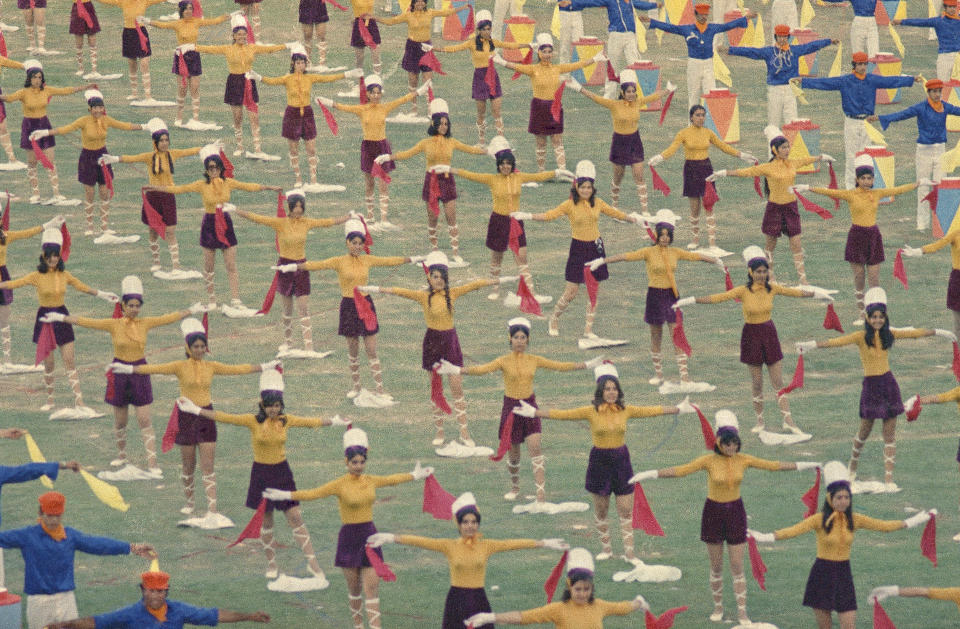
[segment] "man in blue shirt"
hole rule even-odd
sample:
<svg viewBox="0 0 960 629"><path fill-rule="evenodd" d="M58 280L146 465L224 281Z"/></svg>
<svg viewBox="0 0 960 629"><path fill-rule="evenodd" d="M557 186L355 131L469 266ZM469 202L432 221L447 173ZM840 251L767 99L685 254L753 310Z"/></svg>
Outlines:
<svg viewBox="0 0 960 629"><path fill-rule="evenodd" d="M90 617L55 623L47 625L46 629L180 629L187 624L193 625L216 626L220 623L249 622L270 623L269 615L261 611L245 613L215 608L201 608L167 598L169 590L169 574L159 571L142 573L140 587L143 598L135 604L110 612Z"/></svg>
<svg viewBox="0 0 960 629"><path fill-rule="evenodd" d="M943 0L943 13L940 17L920 18L912 18L900 20L892 20L895 25L930 27L936 32L938 41L937 78L943 81L950 80L957 52L960 51L960 18L958 14L957 0Z"/></svg>
<svg viewBox="0 0 960 629"><path fill-rule="evenodd" d="M852 52L866 52L869 58L875 57L879 51L879 40L875 14L876 0L849 0L855 13L851 26L850 34L851 38ZM840 3L848 0L826 0L827 2Z"/></svg>

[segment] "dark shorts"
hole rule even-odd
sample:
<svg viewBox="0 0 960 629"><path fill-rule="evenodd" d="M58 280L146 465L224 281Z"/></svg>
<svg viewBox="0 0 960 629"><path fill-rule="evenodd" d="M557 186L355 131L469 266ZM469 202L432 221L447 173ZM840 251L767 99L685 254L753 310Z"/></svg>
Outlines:
<svg viewBox="0 0 960 629"><path fill-rule="evenodd" d="M105 396L104 400L107 404L124 409L131 404L136 407L150 405L153 401L152 388L149 374L122 374L112 373L114 384L114 397ZM146 360L142 359L132 362L124 361L114 357L113 362L136 365L146 364Z"/></svg>
<svg viewBox="0 0 960 629"><path fill-rule="evenodd" d="M364 323L359 317L356 309L356 305L353 297L343 297L340 304L339 315L338 335L348 337L361 337L372 336L378 333L379 329L379 324L373 331L368 331ZM375 307L371 297L368 295L364 297L368 302L372 311L376 313Z"/></svg>
<svg viewBox="0 0 960 629"><path fill-rule="evenodd" d="M867 376L863 380L860 402L860 418L865 419L889 419L897 417L905 411L899 387L892 373L888 372L878 376Z"/></svg>
<svg viewBox="0 0 960 629"><path fill-rule="evenodd" d="M424 42L419 42L408 39L406 41L404 54L401 62L401 66L406 72L416 74L422 72L427 72L431 71L431 67L420 64L420 60L425 53L422 48L422 43L430 44L430 41Z"/></svg>
<svg viewBox="0 0 960 629"><path fill-rule="evenodd" d="M300 0L299 7L299 17L298 21L302 24L316 24L329 22L329 18L325 2L322 0Z"/></svg>
<svg viewBox="0 0 960 629"><path fill-rule="evenodd" d="M367 140L362 140L361 145L361 160L360 167L362 172L368 174L372 173L375 158L382 154L388 154L392 152L390 144L388 140L384 139L379 141ZM391 160L380 165L383 171L388 173L394 170L396 167L395 161Z"/></svg>
<svg viewBox="0 0 960 629"><path fill-rule="evenodd" d="M187 71L189 77L202 75L202 66L200 54L196 50L192 50L186 52L183 56ZM175 51L173 58L172 73L180 75L179 62L179 54Z"/></svg>
<svg viewBox="0 0 960 629"><path fill-rule="evenodd" d="M175 440L175 444L183 446L192 446L202 443L215 443L217 439L217 433L216 422L178 409L178 430ZM202 408L210 410L214 409L212 405L208 405Z"/></svg>
<svg viewBox="0 0 960 629"><path fill-rule="evenodd" d="M464 588L451 586L446 597L441 629L463 629L465 620L477 613L484 612L493 612L483 588ZM494 624L485 624L474 627L476 629L492 629Z"/></svg>
<svg viewBox="0 0 960 629"><path fill-rule="evenodd" d="M296 487L290 466L286 460L276 464L266 464L254 462L251 469L249 486L245 505L252 509L257 509L261 500L264 489L271 488L292 491L296 491ZM279 510L284 512L290 508L299 505L299 501L293 500L272 501L267 499L266 507L267 511Z"/></svg>
<svg viewBox="0 0 960 629"><path fill-rule="evenodd" d="M215 214L211 213L204 213L201 226L200 237L200 244L203 249L226 249L236 246L238 242L234 231L233 224L230 214L225 212L224 217L226 225L225 237L229 244L225 244L219 240L216 233L215 220Z"/></svg>
<svg viewBox="0 0 960 629"><path fill-rule="evenodd" d="M671 307L679 300L674 295L672 289L667 289L648 287L645 309L644 321L650 325L662 325L665 323L676 323L676 311Z"/></svg>
<svg viewBox="0 0 960 629"><path fill-rule="evenodd" d="M488 221L488 225L485 244L487 248L493 251L502 253L507 250L509 243L510 226L511 222L510 217L492 212ZM518 220L521 230L518 239L519 247L526 247L527 243L525 235L524 222Z"/></svg>
<svg viewBox="0 0 960 629"><path fill-rule="evenodd" d="M776 238L782 235L793 237L801 234L801 227L797 201L786 204L779 204L768 201L765 210L762 221L761 230L763 234Z"/></svg>
<svg viewBox="0 0 960 629"><path fill-rule="evenodd" d="M65 344L74 342L75 339L72 326L64 322L57 322L52 323L57 346L61 346ZM58 307L42 307L38 308L35 320L34 330L32 339L35 345L38 341L43 324L38 320L48 312L58 312L68 316L70 314L65 306Z"/></svg>
<svg viewBox="0 0 960 629"><path fill-rule="evenodd" d="M0 103L0 122L4 121L6 118L6 110L5 105L1 100ZM2 88L0 88L0 94L2 94Z"/></svg>
<svg viewBox="0 0 960 629"><path fill-rule="evenodd" d="M585 483L585 489L590 493L603 496L608 496L612 493L618 496L631 494L634 486L627 481L634 475L627 446L625 445L618 448L608 449L593 447L590 451Z"/></svg>
<svg viewBox="0 0 960 629"><path fill-rule="evenodd" d="M302 108L296 107L287 106L284 113L281 130L281 134L285 139L296 141L302 139L306 141L316 139L317 133L315 119L313 110L311 106L307 106Z"/></svg>
<svg viewBox="0 0 960 629"><path fill-rule="evenodd" d="M277 291L280 295L288 297L294 296L297 297L311 294L310 274L309 271L301 270L289 273L279 273L278 278ZM294 260L279 256L277 265L281 265L293 263L301 263L307 261L304 259Z"/></svg>
<svg viewBox="0 0 960 629"><path fill-rule="evenodd" d="M568 283L584 284L584 264L595 259L606 257L602 237L596 241L581 241L572 238L565 269L565 278ZM603 281L609 278L607 265L603 264L592 272L597 281Z"/></svg>
<svg viewBox="0 0 960 629"><path fill-rule="evenodd" d="M703 508L701 522L701 541L710 544L720 544L724 542L728 544L741 544L746 541L747 529L747 519L745 509L741 499L722 503L707 499Z"/></svg>
<svg viewBox="0 0 960 629"><path fill-rule="evenodd" d="M158 191L151 191L146 193L147 200L156 212L160 214L164 225L169 226L176 226L177 222L177 215L176 196L170 193ZM149 225L145 210L142 206L141 215L142 224Z"/></svg>
<svg viewBox="0 0 960 629"><path fill-rule="evenodd" d="M437 179L439 186L439 192L438 201L446 203L454 200L458 198L456 185L454 176L448 173L437 174ZM423 201L429 202L430 198L430 181L432 173L428 172L425 175L421 197Z"/></svg>
<svg viewBox="0 0 960 629"><path fill-rule="evenodd" d="M740 345L740 362L750 365L772 365L782 360L783 356L776 328L771 319L761 324L744 324L742 331Z"/></svg>
<svg viewBox="0 0 960 629"><path fill-rule="evenodd" d="M230 73L227 78L223 101L226 104L233 106L243 106L245 85L247 81L246 77L242 74L234 74ZM259 103L259 97L256 82L250 80L252 98L255 103Z"/></svg>
<svg viewBox="0 0 960 629"><path fill-rule="evenodd" d="M2 289L0 292L0 306L12 304L13 298L13 291L10 289ZM8 281L12 278L5 264L0 267L0 281Z"/></svg>
<svg viewBox="0 0 960 629"><path fill-rule="evenodd" d="M549 100L533 98L530 105L528 128L528 133L535 135L549 135L562 134L564 129L564 121L563 110L561 107L559 121L555 120L551 112L553 101Z"/></svg>
<svg viewBox="0 0 960 629"><path fill-rule="evenodd" d="M609 161L618 165L627 166L644 161L644 150L642 141L638 131L631 134L624 134L614 133L612 138L609 156Z"/></svg>
<svg viewBox="0 0 960 629"><path fill-rule="evenodd" d="M149 35L145 27L140 27L145 38L146 46L145 52L141 45L140 37L137 33L137 29L131 28L122 28L122 57L129 59L138 59L152 56Z"/></svg>
<svg viewBox="0 0 960 629"><path fill-rule="evenodd" d="M947 308L954 311L960 311L960 270L955 269L951 271L948 284L947 301Z"/></svg>
<svg viewBox="0 0 960 629"><path fill-rule="evenodd" d="M335 567L349 568L372 567L365 551L366 541L369 536L378 531L372 522L365 522L356 524L343 524L339 532L335 560ZM377 548L373 551L383 559L382 550Z"/></svg>
<svg viewBox="0 0 960 629"><path fill-rule="evenodd" d="M499 75L494 71L495 81L495 88L492 93L486 81L487 66L480 68L475 68L472 83L472 99L482 101L499 98L502 96L502 88L500 82Z"/></svg>
<svg viewBox="0 0 960 629"><path fill-rule="evenodd" d="M849 561L834 561L817 558L811 569L807 582L802 604L810 608L841 612L853 611L857 609L855 590Z"/></svg>
<svg viewBox="0 0 960 629"><path fill-rule="evenodd" d="M31 8L31 4L30 0L17 0L17 8L23 10ZM35 0L33 4L33 8L46 8L47 5L46 0Z"/></svg>
<svg viewBox="0 0 960 629"><path fill-rule="evenodd" d="M422 369L430 371L435 363L439 362L442 357L455 365L462 367L464 363L462 351L455 328L441 331L428 328L424 336L422 344ZM435 295L434 299L443 299L442 295Z"/></svg>
<svg viewBox="0 0 960 629"><path fill-rule="evenodd" d="M237 4L244 5L258 4L263 0L235 0L233 1Z"/></svg>
<svg viewBox="0 0 960 629"><path fill-rule="evenodd" d="M885 260L882 237L878 226L865 227L854 225L849 230L846 243L844 259L848 262L857 264L876 265L881 263Z"/></svg>
<svg viewBox="0 0 960 629"><path fill-rule="evenodd" d="M511 445L515 445L523 443L528 436L542 433L541 418L533 417L529 418L518 415L514 415L510 441ZM504 395L498 431L498 439L503 430L507 418L512 411L514 407L518 406L521 401ZM524 400L536 408L537 407L535 395L532 395Z"/></svg>
<svg viewBox="0 0 960 629"><path fill-rule="evenodd" d="M68 32L73 35L94 35L100 32L101 28L98 20L93 1L84 3L85 8L91 19L92 25L90 25L83 19L79 17L78 13L77 4L74 2L71 7L69 26Z"/></svg>
<svg viewBox="0 0 960 629"><path fill-rule="evenodd" d="M81 184L89 186L100 185L105 185L105 179L103 170L98 162L100 156L107 154L108 150L104 147L96 150L82 149L78 158L77 173L77 179ZM106 165L106 169L113 175L113 171L111 165Z"/></svg>
<svg viewBox="0 0 960 629"><path fill-rule="evenodd" d="M712 165L709 159L701 160L685 160L683 168L683 189L682 196L690 198L698 198L703 197L705 191L706 177L713 173Z"/></svg>
<svg viewBox="0 0 960 629"><path fill-rule="evenodd" d="M958 444L957 461L959 464L960 462L960 444Z"/></svg>
<svg viewBox="0 0 960 629"><path fill-rule="evenodd" d="M359 24L361 18L354 18L351 35L350 46L354 48L365 48L366 44L361 36ZM370 19L365 23L375 45L379 45L381 41L379 30L375 19Z"/></svg>
<svg viewBox="0 0 960 629"><path fill-rule="evenodd" d="M32 145L28 137L32 131L44 129L49 130L53 128L47 116L39 118L34 118L22 117L21 128L20 148L30 151L32 150ZM50 136L39 139L37 142L41 149L53 148L56 145L54 136Z"/></svg>

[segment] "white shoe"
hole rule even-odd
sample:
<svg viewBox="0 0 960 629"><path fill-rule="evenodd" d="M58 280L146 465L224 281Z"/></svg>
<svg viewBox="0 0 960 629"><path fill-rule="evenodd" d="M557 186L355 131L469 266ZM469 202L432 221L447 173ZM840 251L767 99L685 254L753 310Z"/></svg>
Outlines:
<svg viewBox="0 0 960 629"><path fill-rule="evenodd" d="M553 297L549 295L543 295L535 294L534 297L538 304L548 304L553 301Z"/></svg>
<svg viewBox="0 0 960 629"><path fill-rule="evenodd" d="M884 493L897 493L901 491L901 488L894 482L885 482L884 485Z"/></svg>
<svg viewBox="0 0 960 629"><path fill-rule="evenodd" d="M235 157L240 157L244 155L244 152L242 148L238 148L233 151L232 156Z"/></svg>
<svg viewBox="0 0 960 629"><path fill-rule="evenodd" d="M783 431L789 432L795 435L801 435L806 434L799 427L795 425L790 425L783 422L782 427Z"/></svg>
<svg viewBox="0 0 960 629"><path fill-rule="evenodd" d="M56 406L52 404L45 404L41 406L40 405L39 410L44 412L52 410Z"/></svg>
<svg viewBox="0 0 960 629"><path fill-rule="evenodd" d="M261 150L253 152L249 151L245 151L244 157L248 159L252 159L262 161L280 161L280 155L275 155L269 154Z"/></svg>
<svg viewBox="0 0 960 629"><path fill-rule="evenodd" d="M75 76L83 77L85 73L85 70L81 68L73 74L75 74Z"/></svg>
<svg viewBox="0 0 960 629"><path fill-rule="evenodd" d="M150 267L151 274L162 270L162 266L158 264L155 264Z"/></svg>
<svg viewBox="0 0 960 629"><path fill-rule="evenodd" d="M7 162L0 163L0 171L8 171L23 170L27 168L27 164L18 160L14 159Z"/></svg>
<svg viewBox="0 0 960 629"><path fill-rule="evenodd" d="M129 94L124 98L128 101L133 101L138 99L138 96L135 94Z"/></svg>
<svg viewBox="0 0 960 629"><path fill-rule="evenodd" d="M123 481L150 480L152 479L149 473L129 463L116 471L102 471L97 473L98 478L109 481Z"/></svg>
<svg viewBox="0 0 960 629"><path fill-rule="evenodd" d="M147 473L151 479L159 480L163 479L163 474L162 469L158 467L148 468Z"/></svg>
<svg viewBox="0 0 960 629"><path fill-rule="evenodd" d="M699 243L694 243L692 242L687 244L686 248L689 250L695 250L699 247Z"/></svg>
<svg viewBox="0 0 960 629"><path fill-rule="evenodd" d="M389 221L384 219L379 222L380 229L383 231L400 231L403 229L398 225L394 224Z"/></svg>
<svg viewBox="0 0 960 629"><path fill-rule="evenodd" d="M432 440L431 445L435 447L443 446L444 442L444 438L441 434Z"/></svg>
<svg viewBox="0 0 960 629"><path fill-rule="evenodd" d="M39 204L40 204L41 200L41 198L39 194L34 194L29 197L29 203L34 205Z"/></svg>
<svg viewBox="0 0 960 629"><path fill-rule="evenodd" d="M864 324L864 320L862 317L858 317L858 318L851 322L851 325L855 327L862 327Z"/></svg>
<svg viewBox="0 0 960 629"><path fill-rule="evenodd" d="M505 307L519 307L521 303L521 298L517 294L512 291L509 291L503 303Z"/></svg>
<svg viewBox="0 0 960 629"><path fill-rule="evenodd" d="M722 610L716 611L710 614L709 618L711 622L719 623L723 621L723 612Z"/></svg>
<svg viewBox="0 0 960 629"><path fill-rule="evenodd" d="M96 233L95 232L92 228L88 228L84 230L83 235L86 236L92 236Z"/></svg>
<svg viewBox="0 0 960 629"><path fill-rule="evenodd" d="M960 533L959 533L954 536L953 536L952 540L956 542L960 542Z"/></svg>
<svg viewBox="0 0 960 629"><path fill-rule="evenodd" d="M595 559L598 561L603 561L608 560L612 558L612 552L608 552L604 551L595 555Z"/></svg>
<svg viewBox="0 0 960 629"><path fill-rule="evenodd" d="M128 464L128 460L125 458L117 458L110 461L110 467L122 467Z"/></svg>
<svg viewBox="0 0 960 629"><path fill-rule="evenodd" d="M14 26L6 24L7 23L0 22L0 32L15 32L19 30L19 26Z"/></svg>
<svg viewBox="0 0 960 629"><path fill-rule="evenodd" d="M465 438L461 437L457 439L460 443L469 448L475 448L476 444L474 440L470 438Z"/></svg>
<svg viewBox="0 0 960 629"><path fill-rule="evenodd" d="M279 572L277 568L269 568L265 573L265 577L272 580L278 578Z"/></svg>
<svg viewBox="0 0 960 629"><path fill-rule="evenodd" d="M512 490L503 495L504 500L511 501L516 501L519 496L519 492Z"/></svg>
<svg viewBox="0 0 960 629"><path fill-rule="evenodd" d="M455 256L451 256L449 260L449 268L462 268L466 267L470 265L461 255L457 255Z"/></svg>
<svg viewBox="0 0 960 629"><path fill-rule="evenodd" d="M757 424L751 428L751 432L755 434L761 432L765 430L765 426L763 423L759 423Z"/></svg>
<svg viewBox="0 0 960 629"><path fill-rule="evenodd" d="M215 512L207 512L201 519L199 526L199 528L206 530L213 530L231 528L235 526L232 520L222 514Z"/></svg>
<svg viewBox="0 0 960 629"><path fill-rule="evenodd" d="M554 317L550 317L548 324L548 335L552 337L559 337L559 321Z"/></svg>
<svg viewBox="0 0 960 629"><path fill-rule="evenodd" d="M663 378L658 377L654 376L648 380L648 384L655 386L660 386L664 382Z"/></svg>
<svg viewBox="0 0 960 629"><path fill-rule="evenodd" d="M498 301L500 299L500 295L499 291L493 291L487 295L488 300L494 301Z"/></svg>
<svg viewBox="0 0 960 629"><path fill-rule="evenodd" d="M188 506L186 505L180 509L179 512L184 515L191 515L195 512L195 507L193 506Z"/></svg>
<svg viewBox="0 0 960 629"><path fill-rule="evenodd" d="M359 389L351 389L351 390L347 392L346 396L348 399L352 399L357 397L362 389L358 390Z"/></svg>

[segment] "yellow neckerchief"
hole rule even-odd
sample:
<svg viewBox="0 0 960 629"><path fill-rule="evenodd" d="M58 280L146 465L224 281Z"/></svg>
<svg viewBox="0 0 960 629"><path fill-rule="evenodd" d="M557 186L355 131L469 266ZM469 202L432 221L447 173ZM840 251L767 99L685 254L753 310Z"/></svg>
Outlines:
<svg viewBox="0 0 960 629"><path fill-rule="evenodd" d="M694 24L696 27L700 32L700 33L704 33L708 26L708 25L709 24L705 22L702 26L699 22L695 20Z"/></svg>
<svg viewBox="0 0 960 629"><path fill-rule="evenodd" d="M928 97L927 101L931 108L935 111L942 113L944 109L942 101L943 100L935 102L929 99Z"/></svg>
<svg viewBox="0 0 960 629"><path fill-rule="evenodd" d="M864 80L866 76L866 73L860 74L855 71L851 73L859 80Z"/></svg>
<svg viewBox="0 0 960 629"><path fill-rule="evenodd" d="M942 17L948 19L953 19L955 20L960 19L960 15L950 15L945 12L945 11L942 13Z"/></svg>
<svg viewBox="0 0 960 629"><path fill-rule="evenodd" d="M163 623L166 621L167 605L166 601L162 606L162 607L156 610L151 609L145 605L146 611L151 615L156 618L158 622Z"/></svg>
<svg viewBox="0 0 960 629"><path fill-rule="evenodd" d="M151 173L152 175L155 167L158 175L163 172L162 166L163 166L162 158L166 156L168 166L171 166L171 174L172 172L172 159L170 158L169 151L161 151L155 148L151 157Z"/></svg>
<svg viewBox="0 0 960 629"><path fill-rule="evenodd" d="M782 51L786 52L790 50L790 45L791 44L788 43L781 45L776 45L775 47Z"/></svg>
<svg viewBox="0 0 960 629"><path fill-rule="evenodd" d="M848 526L846 517L844 513L839 511L834 511L827 519L824 525L824 528L830 527L832 521L834 527L838 526L842 528Z"/></svg>
<svg viewBox="0 0 960 629"><path fill-rule="evenodd" d="M65 529L62 524L58 525L57 527L52 529L47 527L41 518L38 517L37 521L45 532L47 534L53 539L58 542L63 541L66 537Z"/></svg>
<svg viewBox="0 0 960 629"><path fill-rule="evenodd" d="M469 537L465 537L461 536L460 541L463 544L471 548L482 538L482 533L478 532L473 536Z"/></svg>
<svg viewBox="0 0 960 629"><path fill-rule="evenodd" d="M94 121L100 134L105 136L106 132L107 132L105 118L107 113L105 113L99 117L93 116L93 114L89 114Z"/></svg>

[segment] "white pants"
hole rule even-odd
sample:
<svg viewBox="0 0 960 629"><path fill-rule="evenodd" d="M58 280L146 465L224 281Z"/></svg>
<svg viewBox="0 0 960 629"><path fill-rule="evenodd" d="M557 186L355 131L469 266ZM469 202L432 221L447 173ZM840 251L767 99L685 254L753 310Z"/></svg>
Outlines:
<svg viewBox="0 0 960 629"><path fill-rule="evenodd" d="M941 53L937 55L936 70L937 78L945 82L949 81L951 77L952 71L957 53L953 52L951 53Z"/></svg>
<svg viewBox="0 0 960 629"><path fill-rule="evenodd" d="M770 20L771 34L773 28L778 25L783 24L788 26L793 30L799 28L799 19L797 6L795 0L773 0L771 7Z"/></svg>
<svg viewBox="0 0 960 629"><path fill-rule="evenodd" d="M50 595L27 595L26 610L28 629L42 629L50 623L77 619L79 616L73 590Z"/></svg>
<svg viewBox="0 0 960 629"><path fill-rule="evenodd" d="M505 32L505 26L504 22L509 8L511 17L522 14L521 5L513 0L495 0L492 18L492 25L491 30L492 36L498 39L502 39L502 37Z"/></svg>
<svg viewBox="0 0 960 629"><path fill-rule="evenodd" d="M767 85L767 102L768 125L772 125L778 128L782 128L782 124L790 122L798 118L798 114L797 101L789 85Z"/></svg>
<svg viewBox="0 0 960 629"><path fill-rule="evenodd" d="M847 189L851 189L855 187L856 183L854 162L857 153L865 149L870 143L866 130L864 120L852 119L844 116L845 175L845 185ZM886 182L890 184L893 182Z"/></svg>
<svg viewBox="0 0 960 629"><path fill-rule="evenodd" d="M874 17L854 16L851 26L850 32L851 36L852 52L866 52L871 59L879 53L879 44L877 24Z"/></svg>
<svg viewBox="0 0 960 629"><path fill-rule="evenodd" d="M725 14L729 12L737 9L737 0L715 0L712 4L712 22L721 24L725 22ZM718 36L715 40L720 38Z"/></svg>
<svg viewBox="0 0 960 629"><path fill-rule="evenodd" d="M584 37L584 29L581 11L558 11L560 23L559 50L559 62L566 63L571 60L573 48L572 43Z"/></svg>
<svg viewBox="0 0 960 629"><path fill-rule="evenodd" d="M688 58L687 69L688 107L699 104L700 96L716 88L715 79L713 69L713 59L704 59Z"/></svg>
<svg viewBox="0 0 960 629"><path fill-rule="evenodd" d="M619 75L620 71L628 66L640 62L640 54L637 45L637 34L633 32L609 32L606 48L606 55L615 73ZM606 81L604 91L604 97L610 99L617 99L618 84L611 81Z"/></svg>
<svg viewBox="0 0 960 629"><path fill-rule="evenodd" d="M945 151L945 144L941 143L933 144L918 144L916 146L915 164L916 172L916 180L929 179L938 184L943 175L940 160ZM931 191L931 186L921 185L917 189L917 230L924 230L929 229L931 224L931 208L923 199ZM893 184L888 182L888 186Z"/></svg>

